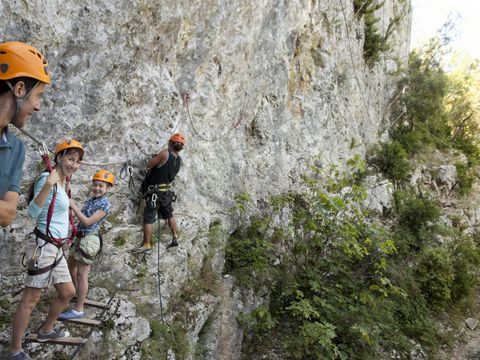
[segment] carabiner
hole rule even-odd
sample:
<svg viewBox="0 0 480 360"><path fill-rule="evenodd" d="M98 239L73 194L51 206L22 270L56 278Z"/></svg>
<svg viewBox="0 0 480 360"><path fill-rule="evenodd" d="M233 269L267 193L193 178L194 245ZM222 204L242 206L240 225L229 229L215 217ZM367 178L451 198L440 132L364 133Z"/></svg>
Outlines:
<svg viewBox="0 0 480 360"><path fill-rule="evenodd" d="M47 155L48 157L49 151L48 146L44 143L42 141L41 145L38 146L38 152L39 152L41 156Z"/></svg>
<svg viewBox="0 0 480 360"><path fill-rule="evenodd" d="M157 199L158 197L156 193L153 193L151 197L151 200L154 206L155 207L156 207Z"/></svg>

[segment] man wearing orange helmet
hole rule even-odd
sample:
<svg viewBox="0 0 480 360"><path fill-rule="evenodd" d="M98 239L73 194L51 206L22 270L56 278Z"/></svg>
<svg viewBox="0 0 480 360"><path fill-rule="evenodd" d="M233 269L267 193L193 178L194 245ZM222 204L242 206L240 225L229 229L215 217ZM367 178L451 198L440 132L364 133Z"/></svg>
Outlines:
<svg viewBox="0 0 480 360"><path fill-rule="evenodd" d="M33 112L41 109L40 101L46 85L50 83L50 77L48 71L48 64L45 58L34 48L26 44L18 42L0 43L0 226L8 226L15 218L20 188L20 182L25 154L24 145L20 140L8 131L9 123L21 129Z"/></svg>
<svg viewBox="0 0 480 360"><path fill-rule="evenodd" d="M151 240L153 228L157 216L166 220L172 232L172 241L167 247L178 246L178 240L176 220L173 215L173 208L172 203L175 201L176 197L170 186L181 167L182 160L178 153L184 148L185 142L185 136L180 133L174 133L169 140L168 149L162 150L159 154L148 161L147 164L149 171L142 185L142 190L146 195L146 204L144 212L143 239L142 246L132 249L130 252L150 254L152 250L151 247Z"/></svg>

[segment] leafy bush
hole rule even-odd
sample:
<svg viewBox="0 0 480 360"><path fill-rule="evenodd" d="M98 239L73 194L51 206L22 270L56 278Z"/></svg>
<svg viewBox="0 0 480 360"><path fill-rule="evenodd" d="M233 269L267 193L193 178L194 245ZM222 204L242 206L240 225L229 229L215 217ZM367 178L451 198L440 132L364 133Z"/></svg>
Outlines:
<svg viewBox="0 0 480 360"><path fill-rule="evenodd" d="M449 74L444 71L442 64L449 36L444 34L442 38L434 38L422 49L414 51L410 54L406 76L399 84L399 90L402 94L395 103L393 107L392 118L397 120L394 127L390 133L392 139L401 143L408 154L417 153L427 146L431 146L441 149L452 148L460 150L468 157L470 162L477 163L480 157L478 126L479 114L478 110L479 63L474 61L450 64L451 68Z"/></svg>
<svg viewBox="0 0 480 360"><path fill-rule="evenodd" d="M480 261L480 250L478 245L469 237L458 238L451 248L451 259L454 272L454 278L451 289L451 296L452 300L457 302L471 295L478 284L478 280Z"/></svg>
<svg viewBox="0 0 480 360"><path fill-rule="evenodd" d="M411 167L407 157L407 153L399 141L391 141L393 142L383 143L374 156L372 160L373 164L377 165L381 172L384 173L387 178L393 181L404 181L408 178Z"/></svg>
<svg viewBox="0 0 480 360"><path fill-rule="evenodd" d="M380 54L389 50L390 46L388 40L394 29L400 20L400 17L396 17L390 20L389 26L384 36L382 35L376 25L381 19L375 16L375 12L381 8L384 4L384 2L377 2L373 0L353 0L355 14L359 17L363 17L365 25L365 37L363 49L363 53L365 60L369 63L374 63L380 61Z"/></svg>
<svg viewBox="0 0 480 360"><path fill-rule="evenodd" d="M455 164L457 173L457 178L456 189L460 195L468 195L471 190L476 178L475 173L471 166L467 164L461 163L459 162Z"/></svg>
<svg viewBox="0 0 480 360"><path fill-rule="evenodd" d="M436 202L426 197L420 197L409 191L395 191L394 196L398 218L398 223L403 229L408 231L416 237L418 241L426 240L421 236L426 234L426 229L432 236L431 227L438 221L440 214L440 209ZM417 246L421 246L420 242Z"/></svg>
<svg viewBox="0 0 480 360"><path fill-rule="evenodd" d="M423 252L416 270L419 283L428 303L435 309L445 309L450 302L452 295L451 288L452 290L455 274L451 258L447 249L439 247L440 248L430 248Z"/></svg>
<svg viewBox="0 0 480 360"><path fill-rule="evenodd" d="M246 228L238 229L230 238L226 253L227 271L237 276L238 284L248 289L261 289L261 296L269 300L250 313L241 315L239 319L245 330L244 359L269 353L272 348L285 359L350 359L355 360L376 359L395 349L404 359L410 355L412 339L420 343L435 358L435 349L451 342L436 320L443 312L452 310L477 287L477 270L480 260L477 242L471 236L463 235L456 229L443 230L437 223L441 212L435 201L406 190L395 192L396 207L391 228L375 223L359 205L365 197L365 189L357 184L362 173L363 163L356 161L348 161L350 167L345 174L333 167L329 173L312 167L312 175L303 177L308 190L303 193L291 193L274 197L268 202L264 218L256 217ZM436 240L439 235L447 237L452 245L445 245ZM283 220L277 227L272 220L281 212Z"/></svg>
<svg viewBox="0 0 480 360"><path fill-rule="evenodd" d="M247 287L252 283L257 290L272 278L271 265L273 263L274 257L272 245L268 240L266 231L268 226L268 219L254 219L250 225L246 230L237 230L231 235L226 248L225 253L226 260L225 265L225 272L235 275L240 286Z"/></svg>
<svg viewBox="0 0 480 360"><path fill-rule="evenodd" d="M389 312L389 295L402 296L402 291L391 282L387 275L388 259L395 254L395 246L383 228L366 221L364 212L358 205L358 201L365 198L365 189L355 184L360 164L354 161L350 163L353 168L346 174L341 174L334 168L331 174L341 186L337 186L329 179L305 178L309 191L304 194L288 195L292 213L291 222L285 226L292 231L274 232L268 230L272 224L269 217L263 221L255 220L246 230L236 233L227 247L227 270L237 275L239 282L248 288L256 287L259 282L270 289L270 309L261 311L263 326L253 326L252 331L262 333L266 336L274 331L284 346L285 357L295 359L365 359L373 357L383 340L397 331L390 324L384 325L385 319L393 318ZM269 234L275 234L277 243L280 235L286 236L281 242L289 250L279 254L275 249ZM280 210L285 203L277 198L268 211ZM334 193L329 193L321 190L323 183ZM275 266L273 259L280 260Z"/></svg>

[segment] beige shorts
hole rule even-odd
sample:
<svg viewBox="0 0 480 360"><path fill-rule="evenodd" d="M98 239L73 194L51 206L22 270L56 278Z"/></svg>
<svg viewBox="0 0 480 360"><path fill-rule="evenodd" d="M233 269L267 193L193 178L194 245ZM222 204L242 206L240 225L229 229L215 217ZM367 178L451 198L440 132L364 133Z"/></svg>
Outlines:
<svg viewBox="0 0 480 360"><path fill-rule="evenodd" d="M44 245L42 248L41 253L38 259L38 268L41 269L51 265L62 256L61 260L55 268L42 274L36 275L27 275L25 279L25 286L35 288L45 288L51 285L72 282L67 263L62 249L58 249L56 246L37 238L37 244L41 246ZM26 260L30 259L35 250L35 238L33 235L33 242L31 239L30 242L33 246L26 251ZM37 248L36 253L39 254L39 249Z"/></svg>

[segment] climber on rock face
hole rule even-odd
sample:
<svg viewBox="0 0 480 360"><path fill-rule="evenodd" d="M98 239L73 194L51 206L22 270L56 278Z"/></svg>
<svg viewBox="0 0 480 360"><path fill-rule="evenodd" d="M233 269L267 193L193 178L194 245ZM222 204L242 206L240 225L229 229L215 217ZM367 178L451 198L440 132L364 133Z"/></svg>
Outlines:
<svg viewBox="0 0 480 360"><path fill-rule="evenodd" d="M8 131L9 123L21 129L35 110L39 111L41 107L40 101L46 85L50 83L50 77L48 71L48 64L45 58L34 48L26 44L18 42L0 43L0 226L8 226L14 219L20 191L20 183L25 155L24 143Z"/></svg>
<svg viewBox="0 0 480 360"><path fill-rule="evenodd" d="M180 133L176 133L169 138L168 149L162 150L159 154L148 161L147 164L149 171L142 184L142 192L146 194L146 204L144 212L143 241L141 246L130 251L133 253L139 253L150 254L152 250L151 245L152 229L157 217L166 220L171 230L172 236L172 241L167 247L178 246L178 239L176 222L173 213L173 208L172 203L175 201L176 197L170 186L181 167L182 160L178 153L184 148L185 142L185 136Z"/></svg>

